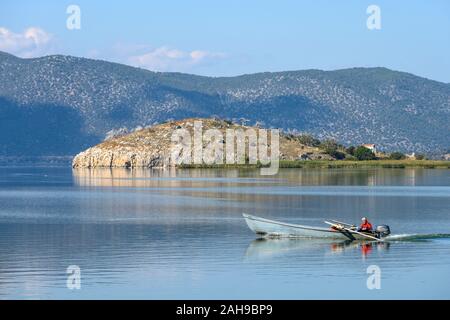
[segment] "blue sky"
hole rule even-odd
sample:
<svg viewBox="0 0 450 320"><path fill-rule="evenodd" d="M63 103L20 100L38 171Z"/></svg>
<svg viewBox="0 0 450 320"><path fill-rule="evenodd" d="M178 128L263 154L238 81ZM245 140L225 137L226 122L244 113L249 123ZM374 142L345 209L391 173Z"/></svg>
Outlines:
<svg viewBox="0 0 450 320"><path fill-rule="evenodd" d="M2 0L0 7L0 49L24 57L31 57L57 53L67 54L119 62L159 71L176 71L218 76L270 71L295 70L315 68L328 70L362 66L382 66L397 70L405 71L436 80L450 83L450 1L444 0L420 1L378 1L351 0L343 1L274 1L258 0L236 1L189 0L143 1L92 1L76 0L70 1L44 0L40 1ZM81 30L68 30L66 26L66 9L72 3L81 8ZM366 9L373 3L381 8L381 30L369 30L366 25L367 16Z"/></svg>

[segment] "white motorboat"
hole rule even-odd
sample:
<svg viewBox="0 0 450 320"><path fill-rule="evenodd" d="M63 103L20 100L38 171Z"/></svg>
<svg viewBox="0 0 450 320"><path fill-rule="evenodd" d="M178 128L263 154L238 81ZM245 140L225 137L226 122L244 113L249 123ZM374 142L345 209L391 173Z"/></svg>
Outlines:
<svg viewBox="0 0 450 320"><path fill-rule="evenodd" d="M389 235L390 231L388 226L378 226L375 232L371 233L365 233L357 231L355 227L349 224L336 221L330 222L326 221L324 222L332 226L329 228L308 226L288 223L271 220L243 213L243 216L250 229L257 234L264 237L282 237L305 238L322 238L342 240L362 240L383 241L383 238Z"/></svg>

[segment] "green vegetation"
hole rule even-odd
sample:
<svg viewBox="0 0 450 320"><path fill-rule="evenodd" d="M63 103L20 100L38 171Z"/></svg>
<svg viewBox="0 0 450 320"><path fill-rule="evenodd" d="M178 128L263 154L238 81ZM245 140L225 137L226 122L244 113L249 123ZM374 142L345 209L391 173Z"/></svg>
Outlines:
<svg viewBox="0 0 450 320"><path fill-rule="evenodd" d="M289 134L285 136L290 140L296 140L305 145L317 147L337 160L280 160L280 168L327 168L331 169L336 168L425 168L432 169L436 168L443 169L450 169L450 162L439 160L427 160L426 156L422 154L417 154L414 160L408 159L404 153L398 152L394 152L390 154L378 154L378 157L369 149L363 146L350 146L346 147L338 143L332 139L327 139L322 141L309 134ZM186 165L182 165L181 168L228 168L251 169L260 168L264 166L258 162L258 164L242 164Z"/></svg>
<svg viewBox="0 0 450 320"><path fill-rule="evenodd" d="M354 156L354 155L356 148L354 146L350 146L345 149L345 150L349 155Z"/></svg>
<svg viewBox="0 0 450 320"><path fill-rule="evenodd" d="M389 159L394 160L401 160L406 159L406 157L403 153L399 152L394 152L390 154Z"/></svg>
<svg viewBox="0 0 450 320"><path fill-rule="evenodd" d="M416 160L427 160L426 156L423 154L418 154L415 156Z"/></svg>
<svg viewBox="0 0 450 320"><path fill-rule="evenodd" d="M302 160L294 161L282 161L280 163L280 168L367 168L371 167L392 168L427 168L432 169L436 168L443 169L450 169L450 161L430 160L376 160L354 161L345 160L327 161L300 161Z"/></svg>
<svg viewBox="0 0 450 320"><path fill-rule="evenodd" d="M376 158L375 154L370 150L362 146L360 146L356 148L354 152L354 156L358 159L357 160L363 161L364 160L375 160Z"/></svg>
<svg viewBox="0 0 450 320"><path fill-rule="evenodd" d="M331 156L336 159L340 160L345 159L346 156L344 147L336 142L334 139L328 139L319 144L319 148L323 150L324 152L325 153Z"/></svg>
<svg viewBox="0 0 450 320"><path fill-rule="evenodd" d="M297 136L296 137L297 141L300 143L310 147L318 147L321 143L321 141L310 134L301 134Z"/></svg>

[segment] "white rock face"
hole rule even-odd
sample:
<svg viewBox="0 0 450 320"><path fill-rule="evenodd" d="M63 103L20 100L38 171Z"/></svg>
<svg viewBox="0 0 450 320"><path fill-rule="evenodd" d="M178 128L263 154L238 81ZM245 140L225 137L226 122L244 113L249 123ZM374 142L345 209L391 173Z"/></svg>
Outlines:
<svg viewBox="0 0 450 320"><path fill-rule="evenodd" d="M166 155L158 153L153 153L148 151L134 152L129 152L120 149L114 150L107 150L97 147L93 147L77 155L74 159L72 164L74 168L84 168L107 167L165 167L170 165L169 159Z"/></svg>

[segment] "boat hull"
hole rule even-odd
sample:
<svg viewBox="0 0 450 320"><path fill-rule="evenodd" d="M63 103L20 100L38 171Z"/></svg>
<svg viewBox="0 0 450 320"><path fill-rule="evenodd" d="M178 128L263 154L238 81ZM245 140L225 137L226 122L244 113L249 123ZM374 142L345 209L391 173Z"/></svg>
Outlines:
<svg viewBox="0 0 450 320"><path fill-rule="evenodd" d="M248 226L253 232L263 237L281 237L304 238L319 238L343 240L367 240L367 238L358 234L345 234L339 231L334 230L330 228L313 227L295 224L291 224L262 218L247 214L243 214L243 215Z"/></svg>

